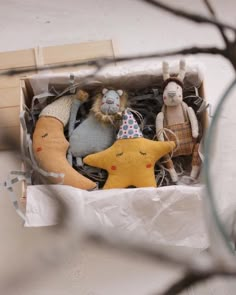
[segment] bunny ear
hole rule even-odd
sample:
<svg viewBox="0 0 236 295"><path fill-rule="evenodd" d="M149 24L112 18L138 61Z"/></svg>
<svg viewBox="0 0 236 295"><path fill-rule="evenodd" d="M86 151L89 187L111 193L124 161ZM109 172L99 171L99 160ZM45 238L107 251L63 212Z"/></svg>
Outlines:
<svg viewBox="0 0 236 295"><path fill-rule="evenodd" d="M103 87L102 94L106 94L108 91L108 89L104 88Z"/></svg>
<svg viewBox="0 0 236 295"><path fill-rule="evenodd" d="M185 76L186 70L186 64L185 60L181 59L183 60L180 60L179 67L179 73L177 77L179 80L183 81Z"/></svg>
<svg viewBox="0 0 236 295"><path fill-rule="evenodd" d="M163 77L164 81L168 79L169 77L170 79L169 70L169 65L165 60L162 64Z"/></svg>
<svg viewBox="0 0 236 295"><path fill-rule="evenodd" d="M120 96L124 95L123 94L123 90L117 90L117 92L119 95Z"/></svg>

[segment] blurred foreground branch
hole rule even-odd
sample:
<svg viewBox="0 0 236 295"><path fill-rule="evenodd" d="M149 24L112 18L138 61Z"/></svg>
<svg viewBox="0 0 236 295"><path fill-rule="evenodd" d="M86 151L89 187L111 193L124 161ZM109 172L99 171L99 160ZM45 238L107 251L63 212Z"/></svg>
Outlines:
<svg viewBox="0 0 236 295"><path fill-rule="evenodd" d="M156 263L160 261L168 263L177 267L184 271L182 278L175 283L162 293L162 295L174 295L193 285L209 279L216 276L236 276L236 264L234 260L230 263L222 258L217 259L208 252L203 252L193 257L175 252L170 252L162 246L150 244L144 241L130 239L126 234L111 232L87 229L83 234L83 240L90 242L101 247L105 247L121 251L125 253L139 255ZM18 68L0 72L0 75L8 75L8 76L27 73L35 71L43 71L49 69L60 69L79 66L88 66L95 67L95 72L88 77L95 77L96 74L105 67L115 62L119 63L137 60L165 57L176 55L201 54L219 55L229 60L236 72L236 28L217 19L215 11L208 0L203 0L212 17L203 16L169 6L159 1L151 0L141 0L145 3L149 4L154 8L161 9L174 15L192 22L211 25L219 30L224 42L224 48L210 47L192 47L176 50L149 54L119 57L115 59L111 58L102 58L85 62L71 63L67 64L34 68ZM53 251L57 253L57 261L45 259L45 263L42 266L42 260L36 260L34 265L24 267L24 279L22 279L22 274L15 273L9 278L4 277L0 282L0 289L2 294L13 290L15 286L10 284L12 278L20 284L27 284L27 276L32 280L31 274L35 272L35 279L38 279L39 272L35 270L39 266L40 273L45 275L48 272L60 262L60 257L64 257L65 249L60 247L54 242ZM81 243L81 238L78 234L78 228L69 228L68 242L66 245L66 250L71 247L72 251ZM64 232L68 214L61 214L62 223L57 228ZM226 31L228 30L234 34L233 40L228 39ZM67 212L66 204L61 204L61 212ZM52 254L47 248L45 254L45 258ZM6 136L6 140L13 144L13 140ZM212 248L217 245L211 245Z"/></svg>
<svg viewBox="0 0 236 295"><path fill-rule="evenodd" d="M114 58L100 58L88 61L77 62L73 63L55 65L51 65L50 67L46 66L26 68L21 68L11 69L4 71L0 72L0 75L5 75L10 76L38 71L39 72L47 70L64 69L71 67L89 66L97 68L94 73L89 76L94 76L102 69L114 63L114 62L119 63L133 61L138 60L138 61L142 60L172 56L177 55L185 55L208 54L225 56L226 52L222 49L215 47L197 47L195 46L193 47L170 51L156 52L150 54L138 55L126 56Z"/></svg>

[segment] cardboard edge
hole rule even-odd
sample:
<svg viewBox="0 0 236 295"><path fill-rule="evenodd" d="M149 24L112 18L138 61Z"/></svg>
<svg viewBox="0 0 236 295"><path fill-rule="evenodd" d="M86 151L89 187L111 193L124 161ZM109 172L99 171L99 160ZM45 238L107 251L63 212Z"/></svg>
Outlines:
<svg viewBox="0 0 236 295"><path fill-rule="evenodd" d="M20 111L21 113L24 109L25 99L26 92L25 81L23 77L21 80L20 78ZM20 201L22 205L26 206L26 194L27 186L26 181L22 181L21 186L21 192ZM24 131L20 123L20 142L21 154L24 155ZM24 163L22 160L21 167L22 171L25 171L26 168Z"/></svg>

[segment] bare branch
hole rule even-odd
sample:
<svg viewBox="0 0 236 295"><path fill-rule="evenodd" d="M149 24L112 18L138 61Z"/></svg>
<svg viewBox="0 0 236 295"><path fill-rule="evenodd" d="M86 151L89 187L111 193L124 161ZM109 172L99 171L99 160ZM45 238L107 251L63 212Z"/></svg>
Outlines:
<svg viewBox="0 0 236 295"><path fill-rule="evenodd" d="M90 229L88 227L85 231L85 238L86 240L102 247L117 250L126 253L137 255L153 262L164 262L174 266L180 267L184 269L187 269L191 272L200 272L210 270L215 267L213 260L207 252L202 252L197 255L197 258L192 256L191 254L188 255L184 252L178 250L178 248L172 249L171 251L161 244L157 244L146 242L142 238L135 236L131 238L130 235L117 231L115 235L114 235L113 231L98 228L94 229ZM236 272L236 267L231 270Z"/></svg>
<svg viewBox="0 0 236 295"><path fill-rule="evenodd" d="M177 16L190 20L197 23L201 23L213 25L222 27L222 28L231 30L234 32L236 32L236 28L230 25L223 22L200 15L189 12L187 12L181 9L174 8L165 4L162 3L162 2L154 0L141 0L144 2L152 5L153 6L157 7L166 11Z"/></svg>
<svg viewBox="0 0 236 295"><path fill-rule="evenodd" d="M70 67L91 66L96 68L93 75L97 74L101 69L117 61L117 63L130 61L164 57L177 55L204 54L220 55L226 57L225 50L215 47L197 47L196 46L187 48L169 51L165 51L158 53L155 52L150 54L136 55L130 56L126 56L115 58L99 58L94 60L72 63L59 64L50 66L35 67L27 68L16 68L0 72L0 75L6 75L10 76L39 71L44 71L49 69L53 70L54 69L64 69Z"/></svg>
<svg viewBox="0 0 236 295"><path fill-rule="evenodd" d="M217 20L216 14L209 0L203 0L208 10L211 14L213 16L214 20ZM230 42L229 41L225 33L223 28L221 26L217 25L219 31L225 43L226 47L228 46Z"/></svg>
<svg viewBox="0 0 236 295"><path fill-rule="evenodd" d="M218 275L229 276L236 276L236 268L229 269L227 264L223 265L214 265L214 258L210 253L201 253L193 257L175 250L169 251L165 246L150 244L142 240L132 239L128 236L116 232L108 233L97 230L85 232L82 237L77 228L72 228L70 232L66 235L68 243L56 245L56 248L46 249L42 252L42 257L32 265L28 261L23 273L13 272L11 276L5 276L0 278L1 283L0 289L2 294L8 294L13 290L19 289L23 281L27 287L27 282L37 279L48 273L60 265L61 261L60 257L65 257L71 253L75 253L83 238L87 241L94 243L95 245L117 250L127 253L137 255L156 263L161 261L177 267L185 271L182 278L177 281L165 291L161 295L173 295L179 293L188 287L204 281ZM164 52L130 56L126 56L115 58L102 58L94 60L74 63L60 64L49 66L26 68L18 68L0 72L0 75L15 75L51 69L60 69L72 67L87 66L95 67L93 73L84 78L80 83L87 83L89 79L94 77L105 67L111 64L130 61L164 57L177 55L200 54L207 54L220 55L230 60L236 70L236 62L233 46L231 51L227 50L231 44L226 35L225 30L231 30L236 34L236 28L217 20L215 12L208 0L203 0L209 11L213 17L209 18L192 13L186 12L182 10L170 7L158 1L150 0L141 0L156 7L158 7L175 15L192 21L198 23L203 23L216 26L219 30L226 45L226 49L222 49L215 47L192 47ZM60 206L61 222L58 226L58 230L67 230L67 222L69 219L69 213L68 209L63 202L59 199ZM7 140L11 146L17 145L10 136Z"/></svg>
<svg viewBox="0 0 236 295"><path fill-rule="evenodd" d="M157 295L176 295L185 290L191 286L191 287L201 282L201 283L208 280L218 276L229 277L235 277L236 273L218 268L214 269L214 267L212 270L204 272L185 272L182 278L179 279L163 292Z"/></svg>
<svg viewBox="0 0 236 295"><path fill-rule="evenodd" d="M212 16L216 17L216 15L215 11L212 6L210 2L211 1L205 0L203 0L203 1L206 6L208 10L211 14Z"/></svg>
<svg viewBox="0 0 236 295"><path fill-rule="evenodd" d="M210 274L202 274L190 273L186 273L183 277L173 284L166 290L162 293L157 295L175 295L185 290L189 287L201 282L208 280L211 276Z"/></svg>
<svg viewBox="0 0 236 295"><path fill-rule="evenodd" d="M177 267L180 269L184 270L183 276L175 282L163 292L157 295L174 295L178 294L189 287L205 281L216 276L232 277L236 276L236 265L228 265L218 264L218 262L214 261L210 253L203 252L194 257L185 253L176 251L176 249L171 251L164 246L151 244L142 240L128 236L123 233L106 231L102 231L98 229L94 230L87 229L85 236L85 239L93 243L97 246L103 247L129 254L136 255L145 259L149 259L152 263L164 262Z"/></svg>

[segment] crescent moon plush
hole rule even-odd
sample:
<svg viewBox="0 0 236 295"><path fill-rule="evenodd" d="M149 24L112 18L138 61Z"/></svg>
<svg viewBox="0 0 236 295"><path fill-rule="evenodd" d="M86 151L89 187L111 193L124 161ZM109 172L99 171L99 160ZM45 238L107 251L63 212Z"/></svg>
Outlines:
<svg viewBox="0 0 236 295"><path fill-rule="evenodd" d="M69 144L64 135L64 126L68 123L71 105L75 96L71 95L62 97L49 105L43 109L36 124L35 130L33 134L33 150L34 156L40 168L48 172L62 173L64 174L63 185L70 185L77 188L89 190L96 188L96 183L83 176L70 166L67 160L66 155L69 145ZM58 183L61 179L49 177L49 181L52 183Z"/></svg>

